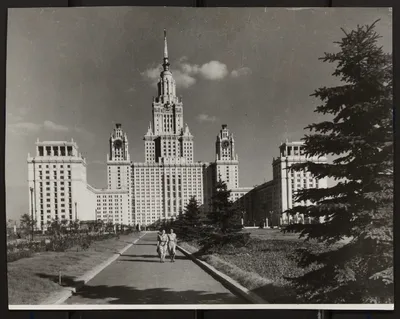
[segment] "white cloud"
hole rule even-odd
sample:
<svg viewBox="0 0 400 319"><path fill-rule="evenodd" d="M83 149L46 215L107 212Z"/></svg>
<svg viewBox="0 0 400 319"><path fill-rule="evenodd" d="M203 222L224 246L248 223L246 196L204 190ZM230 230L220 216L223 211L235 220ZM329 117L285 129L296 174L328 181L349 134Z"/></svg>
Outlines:
<svg viewBox="0 0 400 319"><path fill-rule="evenodd" d="M220 80L224 78L228 73L228 70L226 65L218 61L211 61L207 63L206 63L201 66L199 71L202 76L207 79L212 80Z"/></svg>
<svg viewBox="0 0 400 319"><path fill-rule="evenodd" d="M161 65L159 65L156 67L148 69L140 74L150 79L158 79L160 75L161 70Z"/></svg>
<svg viewBox="0 0 400 319"><path fill-rule="evenodd" d="M69 128L65 126L57 124L51 121L47 121L46 119L43 124L43 128L49 130L53 131L64 132L69 131Z"/></svg>
<svg viewBox="0 0 400 319"><path fill-rule="evenodd" d="M200 114L197 116L197 120L201 123L206 122L214 122L218 119L214 116L211 116L207 114Z"/></svg>
<svg viewBox="0 0 400 319"><path fill-rule="evenodd" d="M22 120L23 118L22 116L13 114L14 113L8 112L7 111L6 118L7 122L9 121L14 122L18 122Z"/></svg>
<svg viewBox="0 0 400 319"><path fill-rule="evenodd" d="M95 138L95 134L83 128L75 127L71 130L79 134L79 137L82 137L89 141L91 141L93 142Z"/></svg>
<svg viewBox="0 0 400 319"><path fill-rule="evenodd" d="M242 76L250 75L252 72L250 68L246 67L244 67L234 70L232 70L231 75L232 77L236 78Z"/></svg>
<svg viewBox="0 0 400 319"><path fill-rule="evenodd" d="M158 66L150 68L141 73L142 76L147 79L150 80L153 86L156 86L159 78L160 77L160 73L162 69L161 65L158 65Z"/></svg>
<svg viewBox="0 0 400 319"><path fill-rule="evenodd" d="M172 70L177 87L183 88L187 88L191 86L196 83L196 79L190 75L186 73L182 72L178 70Z"/></svg>
<svg viewBox="0 0 400 319"><path fill-rule="evenodd" d="M71 134L76 133L83 137L93 138L94 137L92 133L83 128L75 127L70 128L66 126L58 124L48 120L47 120L42 123L25 122L11 123L7 125L7 132L17 135L27 135L37 133L42 130L53 132L71 132Z"/></svg>
<svg viewBox="0 0 400 319"><path fill-rule="evenodd" d="M19 123L15 123L7 125L7 129L11 132L15 134L26 135L37 132L43 127L41 126L43 125L29 122L21 122Z"/></svg>
<svg viewBox="0 0 400 319"><path fill-rule="evenodd" d="M171 71L176 82L177 87L182 88L187 88L193 85L197 82L196 76L200 76L207 80L220 80L224 78L229 74L228 69L226 65L218 61L211 61L204 64L200 66L196 64L189 63L187 57L180 57L177 62L173 63L176 66L171 68ZM157 67L152 67L148 69L141 73L144 78L150 81L153 86L156 86L160 76L160 72L162 71L162 66L158 65Z"/></svg>
<svg viewBox="0 0 400 319"><path fill-rule="evenodd" d="M192 65L188 63L180 63L179 65L182 71L183 72L192 75L194 75L198 73L200 69L199 70L199 66L194 64Z"/></svg>

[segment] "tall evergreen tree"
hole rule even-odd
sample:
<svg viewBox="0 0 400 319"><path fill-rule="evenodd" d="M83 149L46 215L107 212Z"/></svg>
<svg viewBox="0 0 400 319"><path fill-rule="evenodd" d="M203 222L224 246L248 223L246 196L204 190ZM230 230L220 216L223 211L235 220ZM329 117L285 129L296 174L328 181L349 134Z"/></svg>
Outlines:
<svg viewBox="0 0 400 319"><path fill-rule="evenodd" d="M322 101L323 105L317 107L316 112L325 115L331 115L332 119L307 126L311 133L304 138L306 156L332 156L336 157L331 164L319 164L308 161L291 167L295 171L308 171L317 178L329 177L338 181L335 186L319 189L305 189L298 192L296 198L298 202L310 200L312 205L295 207L287 212L292 214L301 213L316 219L323 218L325 222L314 224L299 224L287 226L286 231L300 232L300 236L309 239L316 239L327 244L329 248L323 253L303 253L299 265L305 266L316 263L322 267L297 279L296 283L307 291L309 300L317 302L393 302L393 121L392 56L383 51L377 42L380 37L375 30L376 22L371 25L359 26L349 33L343 30L344 36L338 44L340 49L338 53L325 53L322 61L336 64L336 71L332 74L343 82L341 86L317 89L313 95ZM347 238L345 245L340 241Z"/></svg>
<svg viewBox="0 0 400 319"><path fill-rule="evenodd" d="M184 240L194 240L199 238L201 227L200 228L201 219L201 212L197 200L193 195L189 201L185 208L185 212L180 214L177 219L174 223L172 227L174 227L180 238Z"/></svg>
<svg viewBox="0 0 400 319"><path fill-rule="evenodd" d="M184 215L183 215L186 225L192 228L195 228L200 226L201 217L201 213L200 208L196 199L194 195L193 197L191 197L187 205L186 206Z"/></svg>
<svg viewBox="0 0 400 319"><path fill-rule="evenodd" d="M241 214L239 210L232 202L230 199L231 191L227 187L226 183L220 180L219 180L215 187L215 192L212 198L212 210L209 214L208 217L211 223L215 227L223 233L235 232L241 229L241 222L240 220Z"/></svg>
<svg viewBox="0 0 400 319"><path fill-rule="evenodd" d="M31 215L27 214L23 214L20 219L20 227L22 231L23 231L25 235L30 234L31 234L31 238L33 238L33 233L35 226L37 222L34 218L32 219Z"/></svg>

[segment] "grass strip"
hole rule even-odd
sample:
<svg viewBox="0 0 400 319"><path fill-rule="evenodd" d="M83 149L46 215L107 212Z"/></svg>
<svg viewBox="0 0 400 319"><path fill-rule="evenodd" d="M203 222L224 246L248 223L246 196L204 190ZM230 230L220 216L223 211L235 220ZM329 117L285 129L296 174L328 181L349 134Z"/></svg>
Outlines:
<svg viewBox="0 0 400 319"><path fill-rule="evenodd" d="M43 252L34 254L32 257L24 258L7 264L8 272L8 292L10 305L35 305L48 298L51 294L59 291L66 287L73 286L75 279L81 276L106 260L139 237L139 234L135 233L134 234L122 235L118 238L113 238L102 241L94 242L89 249L82 251L71 250L64 252ZM61 287L59 284L59 275L61 271Z"/></svg>

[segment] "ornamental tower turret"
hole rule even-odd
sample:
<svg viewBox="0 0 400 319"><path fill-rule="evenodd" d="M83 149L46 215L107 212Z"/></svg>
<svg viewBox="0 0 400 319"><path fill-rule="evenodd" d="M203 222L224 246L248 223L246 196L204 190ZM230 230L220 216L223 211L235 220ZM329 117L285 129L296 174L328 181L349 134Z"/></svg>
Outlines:
<svg viewBox="0 0 400 319"><path fill-rule="evenodd" d="M122 126L118 123L115 127L113 132L110 137L109 141L110 147L110 152L108 160L110 161L114 161L118 162L123 161L130 161L130 157L128 147L128 141L126 133L122 130Z"/></svg>
<svg viewBox="0 0 400 319"><path fill-rule="evenodd" d="M107 157L107 169L108 173L107 177L108 183L108 189L130 189L130 158L128 146L128 139L126 133L122 130L122 126L118 123L115 127L110 137L109 141L110 153Z"/></svg>
<svg viewBox="0 0 400 319"><path fill-rule="evenodd" d="M237 154L235 154L235 143L234 139L233 134L230 133L228 128L225 123L217 136L216 143L216 169L215 173L216 180L220 180L224 181L227 185L228 189L235 189L239 187L239 172L238 167L239 163Z"/></svg>

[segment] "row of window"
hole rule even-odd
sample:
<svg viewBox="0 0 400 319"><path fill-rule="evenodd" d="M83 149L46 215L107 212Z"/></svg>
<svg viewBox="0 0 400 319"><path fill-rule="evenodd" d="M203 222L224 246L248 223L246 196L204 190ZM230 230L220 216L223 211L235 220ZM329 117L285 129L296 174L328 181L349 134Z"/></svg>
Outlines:
<svg viewBox="0 0 400 319"><path fill-rule="evenodd" d="M57 188L55 188L53 193L54 197L58 197L59 194ZM44 195L43 188L39 188L40 196L42 199ZM51 196L50 189L48 189L46 193L45 193L47 197L50 197ZM72 195L70 191L69 193L67 193L70 198L71 198ZM60 193L60 196L65 196L65 193Z"/></svg>
<svg viewBox="0 0 400 319"><path fill-rule="evenodd" d="M58 174L61 175L65 175L63 174L66 173L70 176L71 176L71 172L70 170L66 171L59 171L55 170L54 172L53 170L53 175L57 176L56 175ZM38 171L39 175L43 176L41 175L43 175L43 171L41 170ZM50 171L45 171L46 176L50 175Z"/></svg>
<svg viewBox="0 0 400 319"><path fill-rule="evenodd" d="M104 198L118 198L122 199L122 196L124 195L118 194L103 194L99 195L97 195L97 199L100 199L100 196L102 196Z"/></svg>
<svg viewBox="0 0 400 319"><path fill-rule="evenodd" d="M51 166L53 167L52 168L56 169L59 168L64 168L64 164L55 164ZM49 164L45 165L40 165L42 164L38 165L39 170L40 168L44 168L49 169L50 167L50 165ZM72 166L68 164L67 166L66 164L66 168L70 168Z"/></svg>
<svg viewBox="0 0 400 319"><path fill-rule="evenodd" d="M53 182L53 186L55 187L59 186L63 186L61 188L61 190L64 190L64 187L63 187L65 184L65 182L64 182L58 181L60 182ZM45 182L45 185L48 186L50 185L51 187L51 183L49 182ZM39 182L39 186L42 187L43 187L43 182ZM69 182L68 181L69 185L69 187L71 183Z"/></svg>
<svg viewBox="0 0 400 319"><path fill-rule="evenodd" d="M170 168L165 170L166 173L173 173L171 174L178 173L185 174L190 173L190 174L198 172L199 173L201 172L198 168L184 167L180 169ZM145 168L143 169L135 168L135 172L137 176L140 172L141 175L145 174L148 175L151 173L157 173L161 174L164 173L164 170L160 170L159 168Z"/></svg>
<svg viewBox="0 0 400 319"><path fill-rule="evenodd" d="M38 148L38 152L39 156L73 156L73 150L72 146L39 146Z"/></svg>
<svg viewBox="0 0 400 319"><path fill-rule="evenodd" d="M51 215L52 217L51 213L54 212L55 214L54 213L55 218L58 218L58 213L57 209L56 211L49 209L46 210L47 216L47 218L50 219L52 218ZM42 221L44 217L44 209L41 209L40 211L41 217ZM72 210L71 208L67 211L69 211L69 215L72 216ZM66 212L66 210L65 209L61 209L60 211L62 214ZM66 217L62 217L65 215L62 215L61 218L63 219Z"/></svg>

